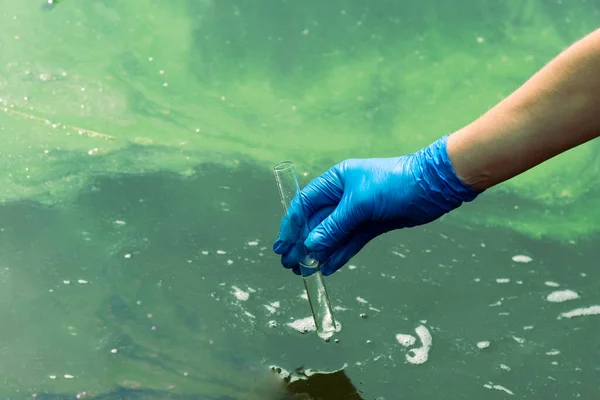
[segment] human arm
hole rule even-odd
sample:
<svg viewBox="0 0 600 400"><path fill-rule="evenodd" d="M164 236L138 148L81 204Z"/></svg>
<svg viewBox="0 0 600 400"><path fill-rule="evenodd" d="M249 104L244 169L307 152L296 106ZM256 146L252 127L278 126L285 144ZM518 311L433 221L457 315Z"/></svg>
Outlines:
<svg viewBox="0 0 600 400"><path fill-rule="evenodd" d="M596 31L574 44L544 67L521 87L485 114L467 126L415 153L400 157L381 159L347 160L338 164L311 182L302 191L305 213L309 220L310 233L302 243L322 264L324 276L336 271L375 237L388 231L429 223L458 207L464 202L472 201L484 190L521 173L560 153L592 139L600 134L600 31ZM282 264L298 273L298 261L292 249L295 244L290 242L284 220L273 249L282 256Z"/></svg>
<svg viewBox="0 0 600 400"><path fill-rule="evenodd" d="M520 174L533 167L559 154L586 142L600 135L600 29L586 36L569 47L541 69L523 85L492 109L470 124L450 135L448 139L447 150L456 173L463 182L478 190L484 190Z"/></svg>

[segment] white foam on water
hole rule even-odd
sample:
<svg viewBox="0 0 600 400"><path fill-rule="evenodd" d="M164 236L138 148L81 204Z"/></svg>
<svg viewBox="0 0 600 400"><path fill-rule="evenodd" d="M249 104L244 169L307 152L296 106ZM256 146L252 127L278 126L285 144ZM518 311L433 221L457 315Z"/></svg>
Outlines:
<svg viewBox="0 0 600 400"><path fill-rule="evenodd" d="M348 265L348 269L351 270L353 270L357 268L355 265Z"/></svg>
<svg viewBox="0 0 600 400"><path fill-rule="evenodd" d="M492 384L490 389L493 389L505 392L506 393L512 395L514 395L514 393L510 390L505 387L500 385Z"/></svg>
<svg viewBox="0 0 600 400"><path fill-rule="evenodd" d="M406 334L397 334L396 336L396 340L397 340L399 344L405 347L411 346L416 343L416 339L414 336Z"/></svg>
<svg viewBox="0 0 600 400"><path fill-rule="evenodd" d="M392 253L402 258L406 258L406 255L403 254L396 251L392 251Z"/></svg>
<svg viewBox="0 0 600 400"><path fill-rule="evenodd" d="M229 259L227 261L228 266L229 265L230 265L234 263L233 260Z"/></svg>
<svg viewBox="0 0 600 400"><path fill-rule="evenodd" d="M490 346L490 342L488 341L482 341L477 343L477 347L480 349L484 349L489 347Z"/></svg>
<svg viewBox="0 0 600 400"><path fill-rule="evenodd" d="M203 256L204 255L208 255L210 253L207 251L202 251Z"/></svg>
<svg viewBox="0 0 600 400"><path fill-rule="evenodd" d="M564 290L562 291L557 291L553 292L547 296L547 301L552 302L562 302L572 300L579 298L579 294L575 292L570 290Z"/></svg>
<svg viewBox="0 0 600 400"><path fill-rule="evenodd" d="M406 354L406 358L409 363L418 365L421 364L425 363L428 359L428 349L424 347L420 347L420 348L413 349L409 351L410 352Z"/></svg>
<svg viewBox="0 0 600 400"><path fill-rule="evenodd" d="M422 344L422 347L410 350L406 355L407 361L412 364L421 364L425 363L428 359L428 354L432 345L432 337L428 329L423 325L421 325L415 329L415 330Z"/></svg>
<svg viewBox="0 0 600 400"><path fill-rule="evenodd" d="M377 312L381 312L381 310L371 306L370 305L369 310Z"/></svg>
<svg viewBox="0 0 600 400"><path fill-rule="evenodd" d="M65 374L64 377L66 379L73 379L74 377L74 376L69 374Z"/></svg>
<svg viewBox="0 0 600 400"><path fill-rule="evenodd" d="M509 283L510 281L510 279L508 278L500 278L496 279L496 282L499 283Z"/></svg>
<svg viewBox="0 0 600 400"><path fill-rule="evenodd" d="M524 338L515 337L517 336L512 336L512 337L517 343L522 344L526 341L525 340Z"/></svg>
<svg viewBox="0 0 600 400"><path fill-rule="evenodd" d="M489 305L489 307L493 307L502 305L502 303L503 297L502 299L498 301L495 303Z"/></svg>
<svg viewBox="0 0 600 400"><path fill-rule="evenodd" d="M269 312L271 314L275 313L277 310L276 308L270 305L264 305L264 306Z"/></svg>
<svg viewBox="0 0 600 400"><path fill-rule="evenodd" d="M559 315L558 319L565 318L570 318L582 316L596 315L600 315L600 305L595 305L585 308L579 308L572 310L568 312L562 313Z"/></svg>
<svg viewBox="0 0 600 400"><path fill-rule="evenodd" d="M511 369L510 367L504 364L500 364L500 368L507 371L510 371Z"/></svg>
<svg viewBox="0 0 600 400"><path fill-rule="evenodd" d="M334 306L334 311L344 311L348 310L347 308L340 306Z"/></svg>
<svg viewBox="0 0 600 400"><path fill-rule="evenodd" d="M277 308L281 307L280 306L280 302L279 301L275 301L275 302L270 303L271 306Z"/></svg>
<svg viewBox="0 0 600 400"><path fill-rule="evenodd" d="M524 326L523 329L526 330L530 330L534 328L534 326Z"/></svg>
<svg viewBox="0 0 600 400"><path fill-rule="evenodd" d="M64 279L63 284L70 284L70 281L69 280L65 280Z"/></svg>
<svg viewBox="0 0 600 400"><path fill-rule="evenodd" d="M128 259L132 257L133 256L129 253L125 254L124 257Z"/></svg>
<svg viewBox="0 0 600 400"><path fill-rule="evenodd" d="M256 246L258 245L258 241L249 241L247 244L250 246Z"/></svg>
<svg viewBox="0 0 600 400"><path fill-rule="evenodd" d="M312 316L296 320L292 322L286 324L286 325L291 327L299 332L304 333L304 332L315 331L316 327L314 323L314 320Z"/></svg>
<svg viewBox="0 0 600 400"><path fill-rule="evenodd" d="M249 292L245 292L236 286L232 286L232 288L235 290L232 294L239 300L243 301L247 301L248 300L250 295Z"/></svg>
<svg viewBox="0 0 600 400"><path fill-rule="evenodd" d="M87 284L88 282L88 281L81 279L80 280L79 278L78 283L83 284Z"/></svg>
<svg viewBox="0 0 600 400"><path fill-rule="evenodd" d="M304 292L299 296L303 299L306 300L308 300L308 296L306 291Z"/></svg>
<svg viewBox="0 0 600 400"><path fill-rule="evenodd" d="M556 349L553 349L549 351L544 354L552 356L560 354L560 351Z"/></svg>
<svg viewBox="0 0 600 400"><path fill-rule="evenodd" d="M368 303L365 299L360 297L356 297L356 300L361 303L366 304Z"/></svg>
<svg viewBox="0 0 600 400"><path fill-rule="evenodd" d="M228 254L227 253L227 252L222 250L217 250L216 253L220 255Z"/></svg>
<svg viewBox="0 0 600 400"><path fill-rule="evenodd" d="M528 256L524 255L516 255L512 257L512 259L514 262L523 263L528 263L532 261L532 258Z"/></svg>
<svg viewBox="0 0 600 400"><path fill-rule="evenodd" d="M271 328L273 328L277 326L278 325L276 321L274 320L270 320L272 321L268 321L268 326Z"/></svg>
<svg viewBox="0 0 600 400"><path fill-rule="evenodd" d="M544 284L547 286L552 287L559 287L560 285L558 283L550 281L546 281Z"/></svg>
<svg viewBox="0 0 600 400"><path fill-rule="evenodd" d="M245 315L251 318L255 319L256 317L256 316L247 311L245 311Z"/></svg>

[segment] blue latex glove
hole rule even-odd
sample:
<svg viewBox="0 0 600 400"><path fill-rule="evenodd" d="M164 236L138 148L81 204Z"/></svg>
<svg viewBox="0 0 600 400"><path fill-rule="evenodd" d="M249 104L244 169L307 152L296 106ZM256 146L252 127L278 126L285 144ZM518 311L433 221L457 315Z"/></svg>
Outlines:
<svg viewBox="0 0 600 400"><path fill-rule="evenodd" d="M381 234L393 230L425 224L435 220L466 202L472 201L480 193L463 183L454 172L446 150L447 135L416 153L394 158L352 159L341 162L311 182L300 192L310 232L304 233L302 237L287 227L287 219L282 219L279 235L273 246L274 253L281 255L281 264L299 274L298 240L302 240L305 247L320 262L323 275L329 275L338 270L371 240ZM296 200L289 209L290 221L297 219L299 204Z"/></svg>

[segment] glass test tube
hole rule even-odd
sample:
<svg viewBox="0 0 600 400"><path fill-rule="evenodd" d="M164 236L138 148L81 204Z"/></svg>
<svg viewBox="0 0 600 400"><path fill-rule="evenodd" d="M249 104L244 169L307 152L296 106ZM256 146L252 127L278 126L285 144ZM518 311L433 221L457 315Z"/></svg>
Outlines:
<svg viewBox="0 0 600 400"><path fill-rule="evenodd" d="M320 268L319 262L308 253L303 243L309 232L307 220L305 215L297 179L292 162L285 161L274 166L274 172L284 211L284 216L287 220L287 225L295 245L295 249L301 257L300 270L303 278L317 333L321 338L328 339L336 332L336 325ZM288 210L294 202L297 210L294 214L294 220L290 220Z"/></svg>

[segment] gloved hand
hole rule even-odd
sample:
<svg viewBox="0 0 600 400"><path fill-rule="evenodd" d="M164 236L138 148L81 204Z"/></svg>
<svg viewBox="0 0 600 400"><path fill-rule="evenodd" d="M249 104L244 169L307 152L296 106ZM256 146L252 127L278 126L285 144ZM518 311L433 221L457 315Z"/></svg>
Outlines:
<svg viewBox="0 0 600 400"><path fill-rule="evenodd" d="M307 250L320 262L323 275L327 276L338 270L370 241L377 236L388 231L425 224L435 220L466 202L474 200L479 192L464 184L455 174L446 150L447 135L416 153L394 158L352 159L339 163L307 185L301 192L304 212L307 218L310 232L301 237ZM274 253L281 255L282 265L299 275L297 245L298 235L292 235L285 218L281 222L279 236L273 246ZM291 221L297 219L299 202L295 201L289 209L289 217Z"/></svg>

